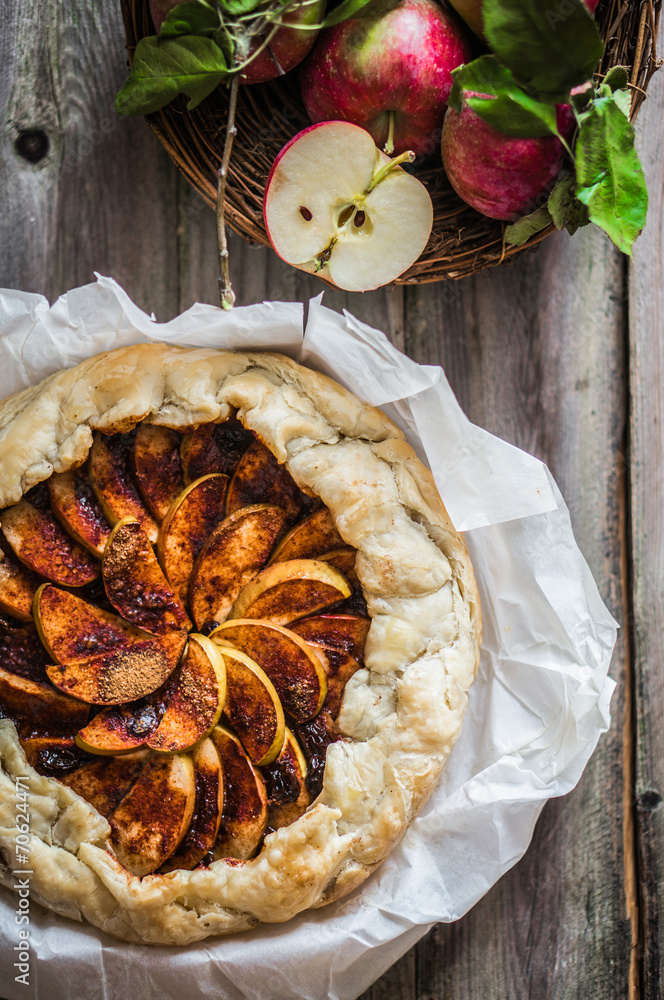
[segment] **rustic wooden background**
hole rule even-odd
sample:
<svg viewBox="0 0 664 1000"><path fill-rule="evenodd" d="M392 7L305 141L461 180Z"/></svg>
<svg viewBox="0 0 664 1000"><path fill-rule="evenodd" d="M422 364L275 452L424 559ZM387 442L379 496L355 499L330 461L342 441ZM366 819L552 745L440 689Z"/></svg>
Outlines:
<svg viewBox="0 0 664 1000"><path fill-rule="evenodd" d="M591 227L574 237L556 236L512 266L461 282L358 294L325 293L328 306L343 307L386 331L397 345L421 362L442 364L470 419L541 457L550 466L571 509L578 539L610 608L623 625L611 671L619 685L612 705L613 722L574 793L545 807L528 854L466 917L452 926L439 925L365 994L375 1000L614 1000L664 997L664 920L660 919L664 870L664 633L663 448L664 292L662 288L662 224L664 73L654 83L639 120L640 146L652 193L649 223L630 263ZM139 304L165 321L196 300L216 302L216 258L213 216L180 178L143 120L122 121L114 114L113 98L125 75L124 39L118 0L17 0L0 5L0 286L42 292L50 298L93 279L93 270L115 277ZM267 251L232 241L233 276L240 304L269 299L304 299L321 289L317 281L292 270Z"/></svg>

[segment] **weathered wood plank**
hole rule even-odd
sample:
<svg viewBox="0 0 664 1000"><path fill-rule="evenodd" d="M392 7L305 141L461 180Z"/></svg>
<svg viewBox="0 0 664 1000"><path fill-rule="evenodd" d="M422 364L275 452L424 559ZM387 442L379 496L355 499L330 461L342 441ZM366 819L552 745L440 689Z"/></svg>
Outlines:
<svg viewBox="0 0 664 1000"><path fill-rule="evenodd" d="M569 503L579 541L612 612L621 618L619 511L617 471L625 420L622 261L599 232L587 229L572 240L557 236L513 267L455 285L408 289L406 303L406 347L419 361L442 363L465 409L476 422L542 457L549 464ZM625 903L621 797L622 788L623 638L611 669L620 686L613 703L614 726L603 739L578 788L569 797L546 805L527 856L463 920L452 926L440 925L417 946L415 984L406 965L401 983L392 969L389 990L376 983L374 995L403 1000L443 997L447 1000L498 1000L627 997L631 943ZM412 952L401 961L412 963Z"/></svg>
<svg viewBox="0 0 664 1000"><path fill-rule="evenodd" d="M664 220L664 142L661 123L664 110L664 73L654 78L639 123L641 130L639 146L648 181L650 200L649 216L645 232L635 245L629 285L631 414L629 448L630 457L631 575L633 589L632 626L635 681L635 727L637 736L636 789L637 838L640 864L643 948L641 997L648 1000L664 996L664 922L662 918L664 899L664 673L664 485L664 289L662 282L664 251L662 243Z"/></svg>
<svg viewBox="0 0 664 1000"><path fill-rule="evenodd" d="M123 27L117 0L63 4L57 0L45 0L38 4L24 2L1 5L0 14L0 99L4 125L0 138L0 285L45 293L51 300L67 289L94 280L94 270L116 277L143 307L153 309L162 320L177 312L176 247L176 181L172 165L142 120L121 120L114 111L114 95L126 75ZM35 163L18 154L16 143L26 130L39 133L30 142L35 154L45 135L49 152Z"/></svg>

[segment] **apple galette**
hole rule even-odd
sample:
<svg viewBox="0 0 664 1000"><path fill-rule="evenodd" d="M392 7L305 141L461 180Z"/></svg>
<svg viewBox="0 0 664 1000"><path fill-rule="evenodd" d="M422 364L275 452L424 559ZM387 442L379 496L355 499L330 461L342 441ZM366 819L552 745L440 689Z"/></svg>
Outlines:
<svg viewBox="0 0 664 1000"><path fill-rule="evenodd" d="M429 474L392 422L333 382L283 357L144 344L101 354L0 404L0 710L0 842L8 884L17 860L17 777L29 783L29 855L32 896L55 911L89 921L121 939L158 944L179 944L281 920L350 892L383 860L429 794L459 733L478 659L481 626L476 586L464 543L452 527Z"/></svg>

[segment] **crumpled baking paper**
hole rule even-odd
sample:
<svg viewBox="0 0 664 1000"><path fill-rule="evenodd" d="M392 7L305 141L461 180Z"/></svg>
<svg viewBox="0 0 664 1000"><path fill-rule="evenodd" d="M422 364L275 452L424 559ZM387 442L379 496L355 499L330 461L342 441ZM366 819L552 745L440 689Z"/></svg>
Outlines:
<svg viewBox="0 0 664 1000"><path fill-rule="evenodd" d="M383 335L345 312L343 317L312 300L303 337L303 307L292 303L264 303L227 312L200 304L162 325L141 311L114 281L98 276L98 282L64 294L52 307L39 295L10 291L0 292L0 399L101 350L151 340L207 347L280 351L334 377L358 395L388 412L432 470L442 497L457 528L464 530L482 596L485 645L462 733L435 792L393 853L363 887L342 901L284 923L180 948L126 945L89 926L65 920L32 903L30 914L30 985L15 982L16 898L4 888L0 896L0 989L6 1000L117 1000L132 997L280 1000L290 995L307 1000L353 1000L437 922L459 919L526 851L539 813L548 798L566 793L577 783L601 733L607 729L613 683L607 676L617 626L604 605L573 536L568 511L546 467L532 457L468 422L439 367L419 365L398 352Z"/></svg>

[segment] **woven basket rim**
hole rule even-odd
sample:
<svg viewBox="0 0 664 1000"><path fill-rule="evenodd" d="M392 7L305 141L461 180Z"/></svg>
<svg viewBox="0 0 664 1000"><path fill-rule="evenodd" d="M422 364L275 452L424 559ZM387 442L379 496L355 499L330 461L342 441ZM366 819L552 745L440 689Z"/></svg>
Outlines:
<svg viewBox="0 0 664 1000"><path fill-rule="evenodd" d="M264 188L272 162L285 143L309 123L300 98L296 72L271 83L240 87L237 116L238 134L234 142L225 201L225 216L228 226L250 243L271 247L265 228L262 211ZM429 189L434 205L434 224L432 235L421 257L393 283L403 285L458 279L483 272L533 248L556 229L553 224L533 236L520 248L504 242L506 224L486 218L463 203L450 187L440 162L431 165L426 162L417 174ZM220 87L191 113L182 98L146 118L178 169L211 207L216 206L216 173L221 157L225 128L226 92ZM630 118L635 121L653 74L660 67L656 47L662 0L600 0L595 15L607 48L597 74L601 79L612 66L627 66L633 97ZM139 38L154 32L150 17L148 0L121 0L130 64Z"/></svg>

